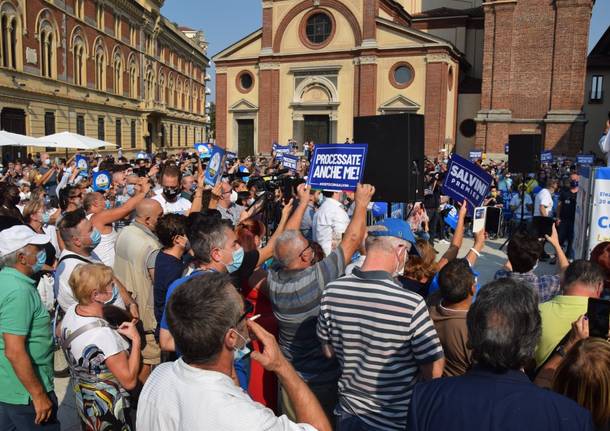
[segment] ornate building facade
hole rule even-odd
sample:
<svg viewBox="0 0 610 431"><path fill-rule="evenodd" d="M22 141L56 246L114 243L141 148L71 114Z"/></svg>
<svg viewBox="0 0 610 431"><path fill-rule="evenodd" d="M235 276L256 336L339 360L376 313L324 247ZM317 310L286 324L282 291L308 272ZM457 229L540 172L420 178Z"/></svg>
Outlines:
<svg viewBox="0 0 610 431"><path fill-rule="evenodd" d="M124 153L192 147L193 143L205 140L208 121L206 103L209 60L206 56L207 45L201 32L188 29L188 34L159 14L164 0L0 0L0 117L2 129L38 137L61 131L69 131L105 140L122 147ZM4 157L23 157L20 149L4 148Z"/></svg>
<svg viewBox="0 0 610 431"><path fill-rule="evenodd" d="M341 142L352 137L353 117L408 112L422 114L425 118L425 153L430 156L455 149L463 155L476 148L491 154L501 154L510 134L541 133L546 147L569 153L577 153L582 142L584 119L582 109L588 28L592 4L590 0L456 0L262 0L262 27L214 56L216 67L216 141L243 154L269 151L273 142L285 143L290 138L320 142Z"/></svg>

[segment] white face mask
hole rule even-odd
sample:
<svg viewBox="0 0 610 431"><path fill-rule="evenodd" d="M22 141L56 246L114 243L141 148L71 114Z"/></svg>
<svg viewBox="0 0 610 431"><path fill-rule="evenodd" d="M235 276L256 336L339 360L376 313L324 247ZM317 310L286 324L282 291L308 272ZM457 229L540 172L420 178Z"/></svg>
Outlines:
<svg viewBox="0 0 610 431"><path fill-rule="evenodd" d="M230 199L231 203L233 203L237 202L238 196L237 192L233 190L232 189Z"/></svg>

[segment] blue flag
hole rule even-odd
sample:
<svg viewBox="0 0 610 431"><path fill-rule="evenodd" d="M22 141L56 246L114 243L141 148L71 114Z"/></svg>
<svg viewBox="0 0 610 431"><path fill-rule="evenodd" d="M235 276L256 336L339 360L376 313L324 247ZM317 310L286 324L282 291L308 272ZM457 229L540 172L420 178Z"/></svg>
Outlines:
<svg viewBox="0 0 610 431"><path fill-rule="evenodd" d="M95 192L101 191L106 191L110 188L111 182L111 177L109 172L104 170L105 171L100 171L93 174L92 183L92 187Z"/></svg>
<svg viewBox="0 0 610 431"><path fill-rule="evenodd" d="M449 161L448 170L442 188L442 193L451 197L459 202L467 201L468 205L468 212L471 213L474 208L480 206L483 202L489 191L490 186L492 182L492 177L480 167L474 163L454 154Z"/></svg>
<svg viewBox="0 0 610 431"><path fill-rule="evenodd" d="M348 145L338 144L320 144L315 146L307 182L312 188L330 191L352 191L356 189L358 183L361 182L364 172L368 144L352 144Z"/></svg>
<svg viewBox="0 0 610 431"><path fill-rule="evenodd" d="M224 164L225 150L218 146L214 146L211 151L210 155L210 159L207 165L204 177L205 177L204 182L208 185L215 187L217 183L223 172Z"/></svg>

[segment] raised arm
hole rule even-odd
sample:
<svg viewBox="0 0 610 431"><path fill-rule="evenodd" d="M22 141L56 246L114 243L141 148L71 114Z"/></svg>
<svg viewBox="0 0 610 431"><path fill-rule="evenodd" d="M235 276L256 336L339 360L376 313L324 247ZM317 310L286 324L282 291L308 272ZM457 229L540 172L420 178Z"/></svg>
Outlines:
<svg viewBox="0 0 610 431"><path fill-rule="evenodd" d="M92 222L96 228L108 225L114 222L122 219L128 215L134 210L138 203L144 199L150 189L150 184L147 178L141 178L139 181L140 189L139 193L132 197L119 207L106 210L94 215L91 219Z"/></svg>
<svg viewBox="0 0 610 431"><path fill-rule="evenodd" d="M265 262L268 259L273 256L273 252L276 240L284 231L286 227L287 222L293 207L293 201L291 198L290 202L283 207L280 221L275 231L265 246L259 250L259 257L257 265L258 266Z"/></svg>
<svg viewBox="0 0 610 431"><path fill-rule="evenodd" d="M448 249L441 258L438 263L438 270L445 266L448 262L457 258L457 255L462 245L464 233L465 219L467 212L467 203L465 199L460 208L458 216L458 220L451 243Z"/></svg>
<svg viewBox="0 0 610 431"><path fill-rule="evenodd" d="M548 242L554 247L556 254L557 258L557 262L559 269L559 273L563 274L569 265L569 262L565 254L562 249L561 245L559 242L558 236L555 224L552 224L552 232L551 236L545 235Z"/></svg>
<svg viewBox="0 0 610 431"><path fill-rule="evenodd" d="M198 158L198 168L197 187L194 196L193 200L192 205L187 215L193 214L191 213L201 212L202 208L203 196L203 192L205 188L205 183L204 179L205 177L205 173L202 167L201 160L202 159Z"/></svg>
<svg viewBox="0 0 610 431"><path fill-rule="evenodd" d="M368 184L358 184L355 196L355 209L351 220L345 232L341 241L340 246L344 254L345 261L349 262L355 252L360 246L364 238L366 227L366 218L367 208L375 192L375 187Z"/></svg>
<svg viewBox="0 0 610 431"><path fill-rule="evenodd" d="M301 225L302 219L308 207L310 187L305 184L300 184L297 188L297 195L299 199L299 204L294 212L286 224L285 230L299 230Z"/></svg>

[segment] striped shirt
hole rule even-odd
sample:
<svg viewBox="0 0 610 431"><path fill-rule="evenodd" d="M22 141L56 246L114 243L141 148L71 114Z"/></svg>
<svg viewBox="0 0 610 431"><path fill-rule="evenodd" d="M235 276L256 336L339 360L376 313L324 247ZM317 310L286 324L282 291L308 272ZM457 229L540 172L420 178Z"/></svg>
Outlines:
<svg viewBox="0 0 610 431"><path fill-rule="evenodd" d="M269 271L268 280L267 294L272 304L272 308L279 325L279 344L283 353L292 364L297 372L306 382L316 384L327 384L335 382L338 378L339 372L337 361L327 359L323 354L320 342L316 335L316 327L319 311L320 300L325 286L330 282L335 280L345 272L345 259L340 245L335 252L313 266L299 271L289 271L273 268Z"/></svg>
<svg viewBox="0 0 610 431"><path fill-rule="evenodd" d="M317 332L322 343L331 345L342 369L338 386L340 407L348 413L357 416L370 426L386 430L404 430L406 426L408 407L420 365L430 363L443 357L442 347L422 296L401 287L386 271L362 271L356 267L351 276L346 276L328 285L322 296Z"/></svg>

